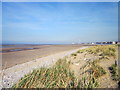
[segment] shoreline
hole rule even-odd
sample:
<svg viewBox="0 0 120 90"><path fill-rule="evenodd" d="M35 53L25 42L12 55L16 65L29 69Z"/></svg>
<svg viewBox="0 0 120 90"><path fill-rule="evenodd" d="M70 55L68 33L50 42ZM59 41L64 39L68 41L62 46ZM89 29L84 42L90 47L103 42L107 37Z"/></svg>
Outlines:
<svg viewBox="0 0 120 90"><path fill-rule="evenodd" d="M6 69L12 67L12 66L20 64L34 60L38 58L44 57L50 55L65 51L76 49L84 46L80 45L41 45L39 46L24 47L19 48L13 48L15 49L31 48L39 48L37 49L26 50L20 51L16 51L4 53L0 53L2 54L2 69ZM5 48L4 50L8 50L9 49L10 51L10 48L7 48L7 49ZM12 47L11 50L12 49L13 49Z"/></svg>
<svg viewBox="0 0 120 90"><path fill-rule="evenodd" d="M83 46L85 47L82 47L72 50L65 51L54 54L40 58L39 58L35 60L30 61L22 64L16 65L10 68L6 69L3 70L3 83L2 81L3 85L3 89L4 87L9 88L14 84L22 77L26 74L30 72L34 69L42 67L49 67L55 64L55 62L61 58L65 58L63 57L68 56L77 51L81 49L88 48L88 46Z"/></svg>

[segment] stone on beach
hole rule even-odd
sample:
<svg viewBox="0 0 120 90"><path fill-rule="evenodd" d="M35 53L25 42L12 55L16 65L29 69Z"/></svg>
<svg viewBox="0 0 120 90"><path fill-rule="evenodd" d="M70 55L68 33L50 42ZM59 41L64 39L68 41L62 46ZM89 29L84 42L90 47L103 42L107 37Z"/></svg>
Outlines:
<svg viewBox="0 0 120 90"><path fill-rule="evenodd" d="M62 52L55 54L44 57L31 61L21 64L17 65L7 69L3 70L3 74L4 73L2 82L3 84L3 88L10 88L21 78L25 76L23 75L29 74L27 73L32 72L33 69L44 67L49 67L53 65L54 63L55 65L55 62L61 58L65 58L64 57L72 54L73 53L77 52L78 50L87 48L89 47L83 47L76 49Z"/></svg>

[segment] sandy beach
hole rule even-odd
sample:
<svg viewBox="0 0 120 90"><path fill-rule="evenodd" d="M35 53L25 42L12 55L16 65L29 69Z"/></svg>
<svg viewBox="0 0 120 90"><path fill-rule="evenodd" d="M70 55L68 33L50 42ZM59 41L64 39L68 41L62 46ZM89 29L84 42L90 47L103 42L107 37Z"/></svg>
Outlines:
<svg viewBox="0 0 120 90"><path fill-rule="evenodd" d="M30 74L34 70L41 69L39 68L43 67L47 69L50 69L50 66L52 69L53 64L54 66L56 62L60 60L67 60L65 61L69 62L69 68L71 72L74 72L75 77L79 80L80 80L87 75L88 77L90 74L90 72L88 71L92 70L92 67L95 71L93 72L97 73L99 73L94 75L99 75L99 77L94 79L97 81L96 87L102 88L100 87L109 88L113 88L118 87L117 83L118 83L117 81L113 80L112 74L109 69L110 66L114 64L116 59L114 56L114 54L109 54L110 56L105 55L107 56L105 57L101 56L101 53L105 53L102 51L110 49L108 48L114 48L110 50L114 50L111 52L115 52L113 51L118 49L114 46L108 46L110 45L104 46L92 46L94 47L88 46L81 46L73 45L71 49L70 47L72 46L68 46L70 49L67 50L65 49L58 52L52 53L48 55L40 57L41 58L36 58L36 59L25 62L24 63L12 66L10 68L4 69L2 73L1 72L2 80L2 85L4 86L0 86L1 87L6 88L10 88L15 84L20 80L20 79L26 75ZM66 46L59 46L60 49L61 48ZM48 46L51 47L51 48L56 46L50 46ZM15 53L13 52L8 52L11 53ZM98 53L98 49L99 47L99 51ZM100 73L98 72L102 73L103 74L99 74ZM89 82L89 78L88 81L86 82ZM58 47L58 46L55 47L59 48ZM21 52L23 51L18 51ZM65 63L64 61L64 63L63 66ZM35 50L37 50L36 48ZM26 49L25 51L27 51ZM98 68L99 66L99 70ZM104 71L104 75L103 73ZM73 49L74 48L76 49Z"/></svg>
<svg viewBox="0 0 120 90"><path fill-rule="evenodd" d="M81 49L87 48L89 46L85 46L83 47L78 45L75 45L71 46L51 46L51 47L50 49L54 47L57 47L53 50L54 52L55 53L44 57L38 58L34 60L32 60L28 62L16 65L9 68L3 70L3 77L2 84L3 82L3 87L5 87L9 88L14 84L22 77L26 74L32 71L33 69L43 67L50 67L50 66L55 64L57 60L61 59L59 58L65 58L63 57L68 56L77 51ZM59 51L59 53L58 53L56 48L60 48L58 49ZM56 53L55 51L56 49ZM51 52L52 54L52 51Z"/></svg>
<svg viewBox="0 0 120 90"><path fill-rule="evenodd" d="M65 51L70 50L76 49L82 47L82 45L39 45L35 46L28 47L26 48L36 48L38 49L26 50L20 51L10 52L2 53L2 68L5 69L11 67L15 65L24 63L29 61L34 60L38 58L39 58L53 54L57 54L56 53ZM16 48L17 47L14 47L10 48L3 48L3 51L13 49L18 49L25 48L27 47L22 47Z"/></svg>

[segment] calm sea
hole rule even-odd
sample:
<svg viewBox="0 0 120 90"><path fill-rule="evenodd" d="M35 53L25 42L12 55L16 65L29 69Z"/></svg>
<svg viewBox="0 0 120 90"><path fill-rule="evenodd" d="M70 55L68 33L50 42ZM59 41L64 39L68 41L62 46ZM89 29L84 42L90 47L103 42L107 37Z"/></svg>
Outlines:
<svg viewBox="0 0 120 90"><path fill-rule="evenodd" d="M11 52L18 51L26 50L39 49L39 48L32 47L32 46L36 46L40 45L38 46L43 45L54 45L52 44L12 44L14 45L10 44L3 44L5 45L0 45L0 48L6 48L10 48L7 50L3 50L1 49L0 52L1 53ZM21 47L22 47L22 48L21 49ZM17 48L19 49L16 49Z"/></svg>
<svg viewBox="0 0 120 90"><path fill-rule="evenodd" d="M22 44L16 44L12 45L6 44L5 45L1 45L0 47L3 48L14 48L23 47L34 46L34 45Z"/></svg>
<svg viewBox="0 0 120 90"><path fill-rule="evenodd" d="M13 48L26 47L34 46L43 45L54 45L52 44L2 44L4 45L0 45L0 48Z"/></svg>

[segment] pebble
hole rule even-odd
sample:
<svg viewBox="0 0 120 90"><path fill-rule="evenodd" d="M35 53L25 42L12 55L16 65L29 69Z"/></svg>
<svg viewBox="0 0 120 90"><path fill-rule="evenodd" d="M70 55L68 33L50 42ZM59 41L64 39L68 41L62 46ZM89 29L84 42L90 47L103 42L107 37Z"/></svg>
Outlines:
<svg viewBox="0 0 120 90"><path fill-rule="evenodd" d="M64 52L64 53L52 55L37 59L26 63L14 66L5 70L3 70L3 75L4 73L3 77L2 84L0 87L5 88L10 88L23 77L28 73L33 71L33 69L43 67L48 67L55 63L60 58L62 58L71 54L81 49L89 48L87 47L81 47L81 48L69 51ZM58 57L59 55L59 58L57 58L56 59L56 55ZM35 64L32 66L30 65ZM25 67L24 69L22 68ZM36 63L37 61L37 65Z"/></svg>

